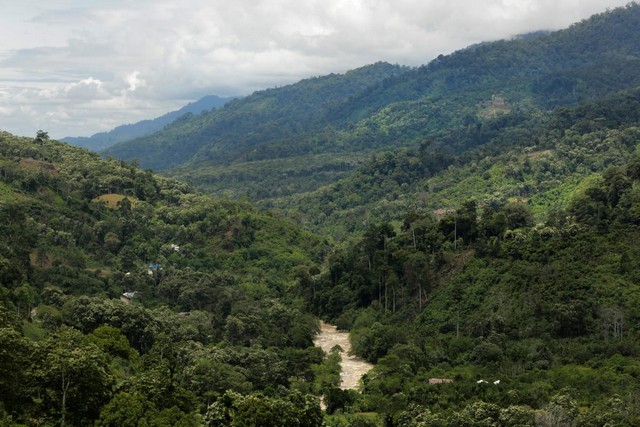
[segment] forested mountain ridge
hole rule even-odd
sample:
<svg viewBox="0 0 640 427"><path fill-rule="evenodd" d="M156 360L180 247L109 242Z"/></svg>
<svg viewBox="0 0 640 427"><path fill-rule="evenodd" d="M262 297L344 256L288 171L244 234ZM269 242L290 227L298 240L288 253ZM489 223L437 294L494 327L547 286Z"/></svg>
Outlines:
<svg viewBox="0 0 640 427"><path fill-rule="evenodd" d="M338 104L392 75L403 72L405 68L382 63L378 63L348 72L342 75L331 75L303 80L297 84L257 92L250 96L230 102L225 108L215 112L177 122L162 132L105 150L104 154L126 159L139 158L142 166L160 170L177 166L190 160L197 154L199 159L206 159L215 164L251 159L256 147L271 142L277 143L324 124L321 119Z"/></svg>
<svg viewBox="0 0 640 427"><path fill-rule="evenodd" d="M556 107L575 105L640 85L640 78L637 73L640 41L636 29L640 19L640 5L632 4L593 17L564 30L540 36L480 44L437 59L418 69L400 69L369 81L324 109L311 108L317 93L303 83L267 91L248 97L238 104L247 108L227 108L150 137L117 147L105 154L128 158L138 157L144 165L156 168L173 168L166 172L186 180L204 191L258 200L266 200L307 193L345 177L372 153L413 146L444 135L497 121L505 114L536 116ZM440 148L449 153L460 154L475 144L459 146L452 138ZM297 95L281 98L284 103L270 104L263 97L293 92ZM298 120L307 112L313 112L314 121ZM289 120L276 116L279 111L287 113ZM389 65L377 64L387 70ZM222 119L233 116L233 121Z"/></svg>
<svg viewBox="0 0 640 427"><path fill-rule="evenodd" d="M582 179L613 165L622 165L636 153L640 118L640 90L635 89L569 108L560 108L549 114L528 115L520 113L507 113L472 126L455 129L412 148L374 154L345 178L310 193L261 202L262 207L279 210L309 227L342 239L357 230L362 232L370 221L383 219L399 224L407 210L438 215L461 206L465 200L473 199L481 206L497 206L512 200L527 201L540 219L544 219L555 209L565 206ZM462 154L447 149L455 145Z"/></svg>
<svg viewBox="0 0 640 427"><path fill-rule="evenodd" d="M4 425L104 425L201 426L206 415L208 426L224 425L224 407L210 409L209 405L227 393L224 401L251 418L256 406L273 406L274 416L306 420L308 426L320 426L322 419L318 400L306 393L320 394L320 380L313 372L322 361L322 352L312 346L318 322L291 293L301 271L317 270L329 248L323 240L286 221L260 212L245 203L213 199L193 192L188 185L150 173L118 160L104 160L94 153L50 140L43 131L34 139L16 137L0 131L0 353L0 419Z"/></svg>
<svg viewBox="0 0 640 427"><path fill-rule="evenodd" d="M347 117L347 109L378 109L395 102L417 100L425 97L435 103L441 102L440 97L458 99L460 90L469 99L461 105L469 106L487 100L493 93L504 97L511 102L529 104L546 108L588 100L620 90L636 86L638 82L632 72L640 58L639 35L635 30L640 19L640 6L631 2L627 7L615 9L589 18L566 29L531 38L518 38L478 44L449 55L442 55L425 65L402 75L392 78L363 95L354 108L349 104L339 115Z"/></svg>
<svg viewBox="0 0 640 427"><path fill-rule="evenodd" d="M107 148L113 145L147 135L160 130L177 119L187 114L200 114L205 111L209 111L215 108L223 107L229 101L234 98L229 98L219 97L215 95L209 95L188 104L178 110L170 112L154 119L144 120L131 124L120 125L108 132L100 132L88 137L66 137L59 140L75 146L86 148L95 151L99 151Z"/></svg>

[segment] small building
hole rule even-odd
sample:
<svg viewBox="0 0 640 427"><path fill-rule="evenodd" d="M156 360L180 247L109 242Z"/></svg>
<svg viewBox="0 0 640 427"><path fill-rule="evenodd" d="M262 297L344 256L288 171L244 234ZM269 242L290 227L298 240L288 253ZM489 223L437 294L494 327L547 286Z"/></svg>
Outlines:
<svg viewBox="0 0 640 427"><path fill-rule="evenodd" d="M135 292L126 292L121 295L120 300L125 303L129 304L135 296L135 294L138 292L133 291Z"/></svg>
<svg viewBox="0 0 640 427"><path fill-rule="evenodd" d="M158 271L159 269L160 271L160 264L158 263L152 263L148 265L148 275L152 275Z"/></svg>
<svg viewBox="0 0 640 427"><path fill-rule="evenodd" d="M441 378L432 378L427 382L431 385L438 384L444 384L453 383L453 379Z"/></svg>

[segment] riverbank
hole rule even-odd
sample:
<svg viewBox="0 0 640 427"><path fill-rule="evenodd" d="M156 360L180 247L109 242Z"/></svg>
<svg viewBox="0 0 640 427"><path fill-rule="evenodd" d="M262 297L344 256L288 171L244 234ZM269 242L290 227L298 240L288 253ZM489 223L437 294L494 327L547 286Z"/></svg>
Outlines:
<svg viewBox="0 0 640 427"><path fill-rule="evenodd" d="M363 375L373 368L373 365L363 359L350 354L351 350L351 344L348 337L348 332L338 331L336 326L321 322L321 330L314 341L315 345L321 348L325 353L329 353L335 345L339 345L343 351L341 354L341 380L340 389L357 389L359 382Z"/></svg>

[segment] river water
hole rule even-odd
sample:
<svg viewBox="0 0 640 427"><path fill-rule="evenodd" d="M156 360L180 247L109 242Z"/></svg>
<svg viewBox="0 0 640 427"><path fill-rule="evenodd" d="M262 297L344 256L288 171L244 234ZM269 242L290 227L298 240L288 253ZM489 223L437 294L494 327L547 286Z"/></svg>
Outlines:
<svg viewBox="0 0 640 427"><path fill-rule="evenodd" d="M348 332L344 332L338 331L336 326L321 322L321 330L314 341L315 345L321 348L328 354L335 345L339 345L343 350L341 354L341 383L340 388L345 389L357 389L359 381L363 375L373 368L373 365L361 358L351 355L351 345L348 338Z"/></svg>

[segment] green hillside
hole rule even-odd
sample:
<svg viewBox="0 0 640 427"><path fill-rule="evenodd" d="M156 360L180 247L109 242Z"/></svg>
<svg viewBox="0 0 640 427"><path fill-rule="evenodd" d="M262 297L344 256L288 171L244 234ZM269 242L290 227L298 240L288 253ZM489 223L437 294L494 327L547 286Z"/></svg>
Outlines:
<svg viewBox="0 0 640 427"><path fill-rule="evenodd" d="M447 210L459 208L466 199L473 199L481 206L497 206L515 200L527 201L539 218L544 219L552 208L564 207L581 180L610 166L623 164L637 152L640 117L640 90L636 89L570 108L562 108L548 114L531 115L510 113L471 126L459 128L423 143L416 148L374 154L348 176L339 181L310 193L265 201L261 205L298 219L308 227L325 232L341 239L356 231L363 231L369 222L376 220L400 221L407 210L438 215ZM446 148L452 145L466 148L464 153L457 155Z"/></svg>
<svg viewBox="0 0 640 427"><path fill-rule="evenodd" d="M285 148L305 153L319 143L311 140L306 147L291 144L298 134L325 127L323 118L340 104L370 87L395 74L403 72L407 68L379 63L348 72L343 75L331 75L304 80L294 85L260 91L248 97L229 102L223 109L199 116L178 120L166 129L148 137L117 145L106 150L103 154L125 159L139 158L142 166L159 170L178 166L189 161L203 161L209 164L225 164L233 162L276 157L270 150L264 154L262 147L270 143L276 146L275 150Z"/></svg>
<svg viewBox="0 0 640 427"><path fill-rule="evenodd" d="M458 155L484 141L466 138L464 145L452 137L477 127L500 126L501 116L518 117L543 116L555 108L588 102L639 86L640 36L636 29L640 21L640 6L631 4L596 16L558 32L534 37L484 43L438 58L419 68L411 69L378 64L347 73L302 81L294 85L259 92L213 113L191 119L151 136L112 148L104 153L126 159L138 158L143 166L165 171L209 193L266 202L265 207L274 199L305 194L346 177L373 153L417 145L439 138L443 152Z"/></svg>
<svg viewBox="0 0 640 427"><path fill-rule="evenodd" d="M329 247L322 240L284 220L260 212L245 203L213 199L194 193L187 185L151 174L121 161L101 159L98 155L49 140L43 133L36 139L21 138L0 132L0 407L2 425L66 425L127 425L144 421L149 425L198 426L209 405L228 390L254 396L252 401L286 406L294 417L307 417L315 423L321 415L316 398L304 396L313 390L313 365L321 362L322 353L311 345L318 323L289 292L300 272L317 269ZM307 402L307 408L290 408L292 402Z"/></svg>

